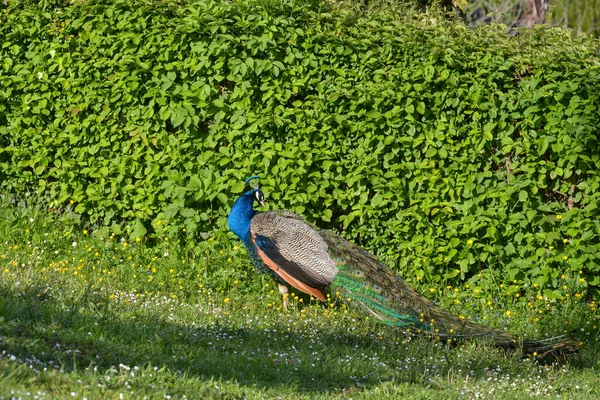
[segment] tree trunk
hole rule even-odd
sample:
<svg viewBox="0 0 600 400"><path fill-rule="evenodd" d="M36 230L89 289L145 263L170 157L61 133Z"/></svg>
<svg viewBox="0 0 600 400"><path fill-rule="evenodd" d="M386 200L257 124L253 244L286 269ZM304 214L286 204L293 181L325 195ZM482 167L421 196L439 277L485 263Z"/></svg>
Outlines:
<svg viewBox="0 0 600 400"><path fill-rule="evenodd" d="M547 10L549 6L549 0L523 0L523 12L520 19L520 25L524 27L531 27L536 24L541 24L545 22L545 15Z"/></svg>

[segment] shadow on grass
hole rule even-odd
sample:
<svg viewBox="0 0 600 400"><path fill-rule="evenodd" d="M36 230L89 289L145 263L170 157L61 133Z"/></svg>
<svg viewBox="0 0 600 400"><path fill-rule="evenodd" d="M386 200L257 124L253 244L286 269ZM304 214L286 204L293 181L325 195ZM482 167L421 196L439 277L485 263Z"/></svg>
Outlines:
<svg viewBox="0 0 600 400"><path fill-rule="evenodd" d="M295 358L286 356L291 346L302 347L308 338L291 334L282 334L262 329L234 329L224 323L204 321L202 326L189 326L164 321L169 316L153 316L148 312L139 312L131 321L124 321L118 309L110 307L108 302L81 304L79 310L66 310L60 305L38 299L35 295L16 295L0 288L0 353L12 355L22 360L40 360L42 365L57 365L67 373L93 365L100 371L123 365L145 369L150 365L166 369L175 374L185 374L187 378L196 377L202 380L221 379L258 388L294 387L302 391L315 392L337 390L354 384L349 375L320 366L316 367L304 361L298 363L298 358L306 359L306 353ZM357 336L336 336L334 353L342 348L346 351L365 340ZM321 353L327 349L322 345L313 345L315 352ZM332 343L333 337L320 338L320 343ZM373 376L373 383L380 380Z"/></svg>
<svg viewBox="0 0 600 400"><path fill-rule="evenodd" d="M89 299L70 310L33 294L15 294L0 287L0 353L11 354L20 359L38 359L43 364L51 361L66 373L93 365L101 371L122 364L143 369L150 365L202 380L221 379L256 388L274 389L293 388L298 392L309 393L329 392L352 388L360 379L360 386L367 387L390 381L409 383L424 383L424 374L429 373L426 381L441 380L453 369L453 360L457 360L457 349L433 344L403 345L391 340L378 341L370 335L350 334L333 330L326 332L315 330L314 335L290 333L261 328L234 328L218 320L200 322L201 326L190 326L164 320L170 317L140 311L124 318L120 309L105 299ZM397 372L402 366L394 366L392 362L408 357L425 359L433 354L443 364L437 371L426 364L413 370ZM390 365L374 368L372 363L362 364L355 360L346 367L340 361L345 355L377 355ZM474 367L482 372L496 367L504 358L496 353L493 357L476 359ZM583 368L592 367L600 351L597 345L588 361L581 359L572 365Z"/></svg>

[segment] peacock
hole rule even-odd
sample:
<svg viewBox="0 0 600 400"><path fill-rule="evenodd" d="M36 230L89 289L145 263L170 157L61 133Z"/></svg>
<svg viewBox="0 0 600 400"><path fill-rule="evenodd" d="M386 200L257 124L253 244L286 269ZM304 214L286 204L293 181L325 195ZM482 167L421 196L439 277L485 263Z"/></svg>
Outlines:
<svg viewBox="0 0 600 400"><path fill-rule="evenodd" d="M255 187L243 193L235 202L228 217L228 227L244 244L251 260L260 273L267 273L276 280L287 308L287 293L291 286L324 302L327 295L335 295L357 309L381 322L414 334L420 334L449 341L482 337L490 338L497 347L513 350L521 349L524 355L541 358L560 357L576 351L578 343L566 335L547 339L521 341L509 332L488 328L455 316L416 291L389 268L368 252L337 234L310 224L297 214L286 210L258 212L253 208L256 201L264 206L264 195L260 188ZM255 176L247 179L246 183L259 177Z"/></svg>

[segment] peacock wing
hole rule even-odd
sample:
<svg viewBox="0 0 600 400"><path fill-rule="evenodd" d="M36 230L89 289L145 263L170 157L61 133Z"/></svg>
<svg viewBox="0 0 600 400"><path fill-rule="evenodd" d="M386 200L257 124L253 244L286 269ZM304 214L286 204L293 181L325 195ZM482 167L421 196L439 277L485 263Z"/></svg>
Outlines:
<svg viewBox="0 0 600 400"><path fill-rule="evenodd" d="M328 254L328 247L317 231L295 214L288 212L272 212L259 213L252 218L250 230L252 240L259 256L266 265L289 284L299 290L312 295L323 301L325 297L322 291L331 284L338 271L335 263Z"/></svg>

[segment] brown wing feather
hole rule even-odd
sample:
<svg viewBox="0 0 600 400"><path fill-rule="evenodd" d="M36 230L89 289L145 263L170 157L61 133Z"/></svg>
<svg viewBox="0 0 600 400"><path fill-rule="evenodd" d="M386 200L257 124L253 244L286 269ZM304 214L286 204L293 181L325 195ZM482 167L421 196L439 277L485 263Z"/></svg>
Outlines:
<svg viewBox="0 0 600 400"><path fill-rule="evenodd" d="M290 275L282 269L274 262L257 246L256 246L258 254L267 267L268 267L276 273L286 282L295 288L307 294L312 295L322 301L325 301L325 297L323 293L319 289L311 287L303 283ZM252 237L253 243L256 245L254 235Z"/></svg>
<svg viewBox="0 0 600 400"><path fill-rule="evenodd" d="M335 263L328 254L328 246L318 233L308 224L295 214L291 213L268 212L255 215L251 223L251 233L253 241L263 262L291 285L302 291L312 294L318 298L323 297L322 290L330 285L338 271ZM287 275L287 280L282 274Z"/></svg>

